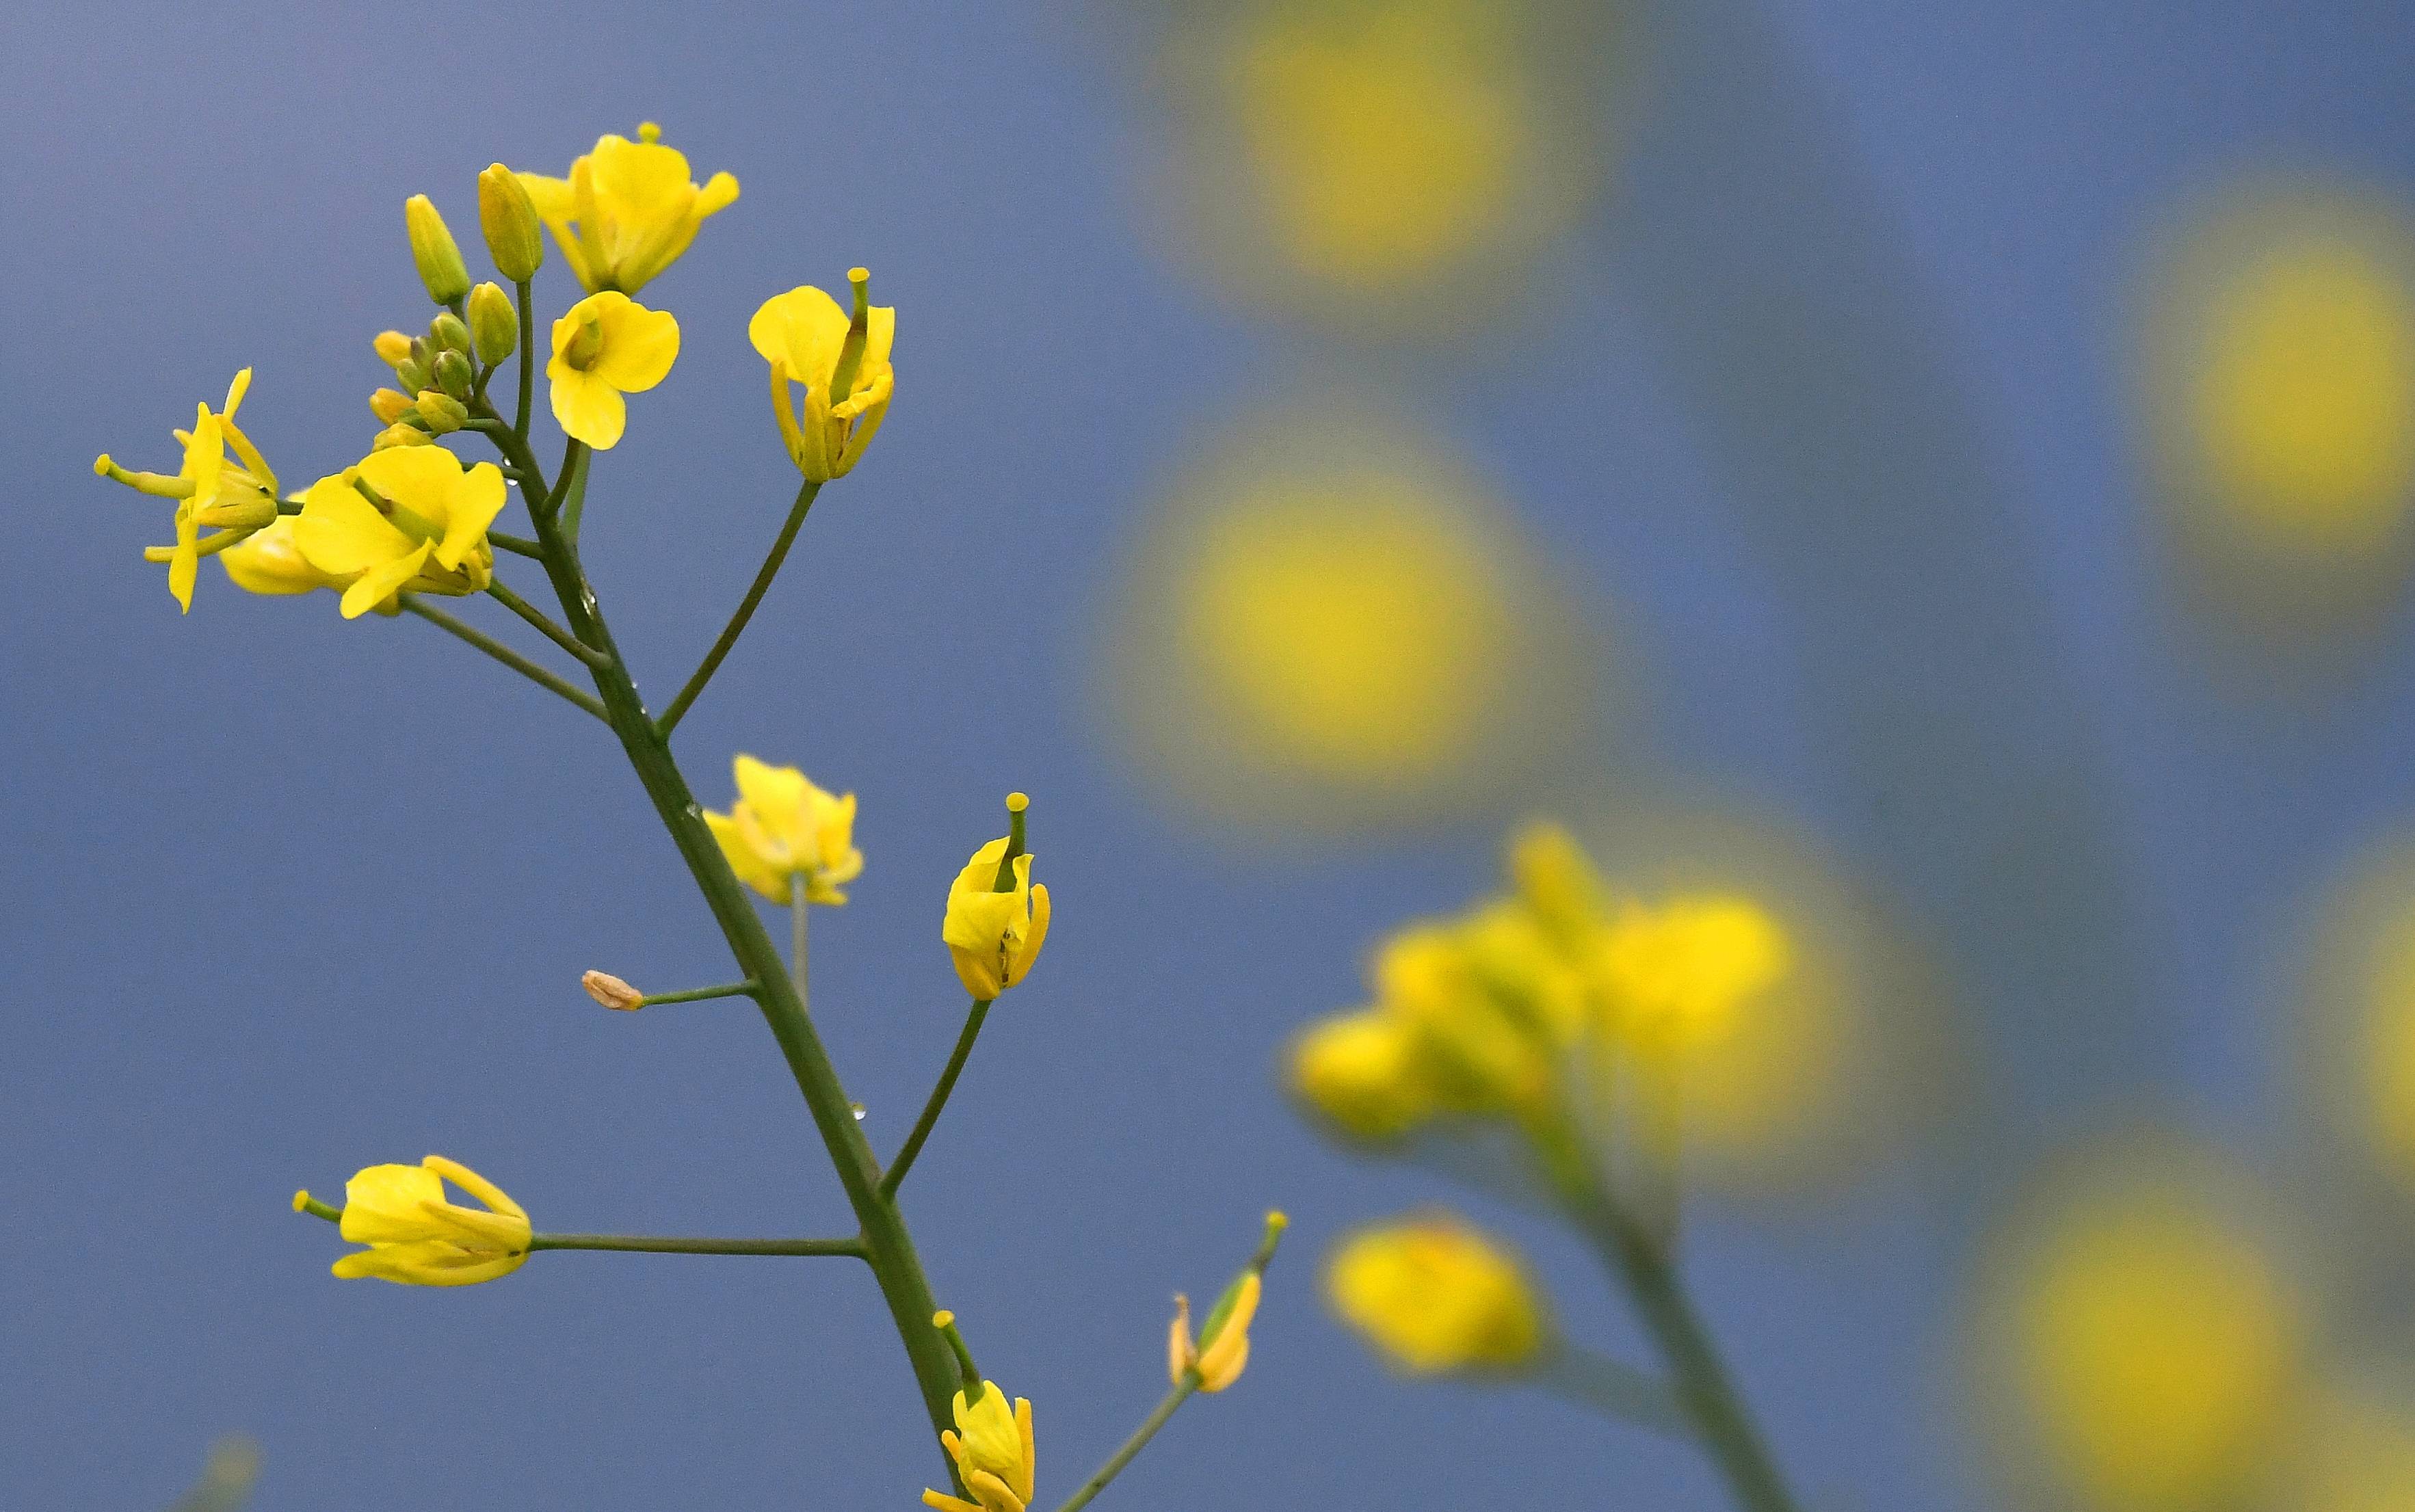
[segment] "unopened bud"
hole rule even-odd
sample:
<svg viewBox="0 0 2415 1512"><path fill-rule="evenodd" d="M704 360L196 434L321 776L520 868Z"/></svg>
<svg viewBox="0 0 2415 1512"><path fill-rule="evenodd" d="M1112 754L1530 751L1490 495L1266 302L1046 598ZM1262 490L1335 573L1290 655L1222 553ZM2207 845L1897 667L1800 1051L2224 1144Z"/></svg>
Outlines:
<svg viewBox="0 0 2415 1512"><path fill-rule="evenodd" d="M470 280L458 247L432 202L425 195L414 195L406 202L406 229L415 266L431 299L441 305L463 298L470 289Z"/></svg>
<svg viewBox="0 0 2415 1512"><path fill-rule="evenodd" d="M430 323L428 337L429 345L436 351L454 351L467 354L471 349L471 337L466 323L448 309L439 313Z"/></svg>
<svg viewBox="0 0 2415 1512"><path fill-rule="evenodd" d="M411 356L411 338L399 331L388 330L380 333L374 339L373 345L379 358L390 367L398 366Z"/></svg>
<svg viewBox="0 0 2415 1512"><path fill-rule="evenodd" d="M433 381L428 366L417 356L407 355L394 367L398 382L404 390L414 391L429 387Z"/></svg>
<svg viewBox="0 0 2415 1512"><path fill-rule="evenodd" d="M628 981L599 970L588 970L582 975L581 985L590 996L601 1006L617 1010L636 1010L643 1006L643 995Z"/></svg>
<svg viewBox="0 0 2415 1512"><path fill-rule="evenodd" d="M497 269L508 279L522 283L531 278L544 261L540 223L530 198L515 173L501 163L493 163L479 177L479 206L482 231Z"/></svg>
<svg viewBox="0 0 2415 1512"><path fill-rule="evenodd" d="M423 390L416 397L415 409L430 433L440 435L461 429L468 423L469 413L463 402L439 390Z"/></svg>
<svg viewBox="0 0 2415 1512"><path fill-rule="evenodd" d="M437 353L432 374L437 387L455 398L466 402L470 397L474 388L474 374L467 355L461 352L447 350Z"/></svg>
<svg viewBox="0 0 2415 1512"><path fill-rule="evenodd" d="M407 423L397 423L381 431L372 441L372 451L380 451L395 447L428 444L432 443L432 439L428 432Z"/></svg>
<svg viewBox="0 0 2415 1512"><path fill-rule="evenodd" d="M477 359L490 367L499 365L518 347L519 326L513 301L498 284L483 281L472 290L468 301L469 325Z"/></svg>
<svg viewBox="0 0 2415 1512"><path fill-rule="evenodd" d="M382 425L390 425L399 422L412 409L412 401L411 397L393 389L382 388L371 394L368 407Z"/></svg>

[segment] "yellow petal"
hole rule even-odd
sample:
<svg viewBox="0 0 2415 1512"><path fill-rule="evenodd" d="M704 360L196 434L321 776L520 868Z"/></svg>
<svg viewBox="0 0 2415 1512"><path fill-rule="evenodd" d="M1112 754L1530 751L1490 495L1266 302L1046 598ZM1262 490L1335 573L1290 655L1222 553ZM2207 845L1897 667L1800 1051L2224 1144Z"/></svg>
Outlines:
<svg viewBox="0 0 2415 1512"><path fill-rule="evenodd" d="M792 767L775 767L742 753L733 762L734 782L742 801L769 833L792 851L804 848L806 803L810 783L802 771Z"/></svg>
<svg viewBox="0 0 2415 1512"><path fill-rule="evenodd" d="M699 218L715 214L737 201L740 195L739 181L729 172L723 171L714 173L702 187L695 205L695 213Z"/></svg>
<svg viewBox="0 0 2415 1512"><path fill-rule="evenodd" d="M382 498L432 529L437 538L445 537L465 472L458 457L441 445L394 447L374 452L356 466L360 476ZM408 523L398 517L395 528L418 538ZM495 478L500 488L500 472Z"/></svg>
<svg viewBox="0 0 2415 1512"><path fill-rule="evenodd" d="M506 485L499 468L491 463L480 462L459 475L450 491L443 535L432 556L448 570L459 570L465 558L485 538L486 532L507 502Z"/></svg>
<svg viewBox="0 0 2415 1512"><path fill-rule="evenodd" d="M429 1236L429 1226L422 1211L425 1203L442 1200L442 1183L438 1174L416 1165L383 1164L364 1168L347 1182L345 1206L338 1229L344 1238L354 1243L388 1243L416 1240Z"/></svg>
<svg viewBox="0 0 2415 1512"><path fill-rule="evenodd" d="M593 374L572 370L557 360L548 367L553 414L565 433L597 450L609 449L618 443L625 429L626 405L620 392Z"/></svg>
<svg viewBox="0 0 2415 1512"><path fill-rule="evenodd" d="M652 310L624 299L598 313L604 345L589 372L622 392L643 392L658 384L668 373L680 350L680 334L676 319L667 311Z"/></svg>
<svg viewBox="0 0 2415 1512"><path fill-rule="evenodd" d="M327 576L309 564L292 537L296 516L280 516L275 522L218 555L232 583L245 591L265 595L286 595L305 593L334 585Z"/></svg>
<svg viewBox="0 0 2415 1512"><path fill-rule="evenodd" d="M793 879L790 873L769 862L752 846L740 825L728 815L707 811L703 816L737 878L774 903L786 906L792 902Z"/></svg>
<svg viewBox="0 0 2415 1512"><path fill-rule="evenodd" d="M506 1217L526 1220L526 1212L496 1185L466 1166L443 1157L432 1154L423 1159L423 1168L433 1172L474 1196L493 1211Z"/></svg>
<svg viewBox="0 0 2415 1512"><path fill-rule="evenodd" d="M295 518L294 540L303 556L318 570L345 578L410 554L415 543L382 516L339 475L322 478L306 492L303 512Z"/></svg>
<svg viewBox="0 0 2415 1512"><path fill-rule="evenodd" d="M339 606L342 618L353 619L378 606L411 582L420 572L433 550L433 543L423 543L406 555L368 568L345 590Z"/></svg>
<svg viewBox="0 0 2415 1512"><path fill-rule="evenodd" d="M1029 888L1030 914L1021 943L1015 951L1005 984L1011 987L1022 981L1036 961L1047 934L1051 914L1050 894L1045 885L1036 885Z"/></svg>
<svg viewBox="0 0 2415 1512"><path fill-rule="evenodd" d="M802 286L765 301L749 322L749 337L758 352L769 362L784 367L795 382L826 390L832 377L849 325L849 317L832 296L817 287Z"/></svg>

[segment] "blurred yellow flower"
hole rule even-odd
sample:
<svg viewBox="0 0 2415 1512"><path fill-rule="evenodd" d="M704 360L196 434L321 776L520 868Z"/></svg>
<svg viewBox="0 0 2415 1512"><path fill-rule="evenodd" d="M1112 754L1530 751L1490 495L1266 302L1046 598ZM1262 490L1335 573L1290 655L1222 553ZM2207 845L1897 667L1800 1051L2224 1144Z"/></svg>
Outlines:
<svg viewBox="0 0 2415 1512"><path fill-rule="evenodd" d="M1051 903L1047 887L1029 883L1032 857L1028 853L1016 856L1010 865L1010 889L1002 891L996 887L1010 841L1004 836L980 846L953 881L949 891L942 934L961 981L973 997L991 1001L1022 981L1040 952L1050 923Z"/></svg>
<svg viewBox="0 0 2415 1512"><path fill-rule="evenodd" d="M2407 1405L2358 1394L2335 1396L2317 1412L2307 1446L2286 1478L2290 1490L2282 1502L2282 1512L2415 1512L2415 1415Z"/></svg>
<svg viewBox="0 0 2415 1512"><path fill-rule="evenodd" d="M2314 909L2315 929L2304 943L2307 1065L2324 1113L2342 1141L2404 1191L2415 1192L2415 841L2397 833L2376 845L2349 874L2327 889Z"/></svg>
<svg viewBox="0 0 2415 1512"><path fill-rule="evenodd" d="M806 480L822 483L849 472L877 434L893 393L894 307L868 306L868 271L859 267L850 272L854 310L852 317L818 287L802 286L765 301L749 323L749 340L771 367L771 388L777 422L788 454ZM790 393L790 384L802 385L802 416Z"/></svg>
<svg viewBox="0 0 2415 1512"><path fill-rule="evenodd" d="M678 322L668 312L647 309L620 292L607 291L580 300L554 323L548 370L553 413L566 434L596 449L610 449L622 437L626 417L625 393L648 391L667 378L680 350Z"/></svg>
<svg viewBox="0 0 2415 1512"><path fill-rule="evenodd" d="M1541 1300L1515 1256L1450 1215L1437 1213L1410 1220L1369 1227L1345 1238L1328 1260L1328 1295L1340 1317L1359 1331L1395 1368L1411 1374L1427 1375L1473 1370L1513 1370L1534 1363L1551 1345L1551 1332Z"/></svg>
<svg viewBox="0 0 2415 1512"><path fill-rule="evenodd" d="M1679 896L1657 907L1632 903L1621 907L1598 937L1592 969L1610 1007L1612 1031L1635 1045L1669 1048L1716 1043L1731 1033L1743 1008L1778 983L1792 967L1792 950L1782 926L1752 899L1732 895Z"/></svg>
<svg viewBox="0 0 2415 1512"><path fill-rule="evenodd" d="M1424 1065L1422 1040L1415 1026L1397 1015L1377 1008L1320 1019L1296 1037L1288 1053L1289 1079L1293 1092L1342 1133L1362 1140L1379 1142L1395 1139L1422 1124L1435 1111L1434 1098Z"/></svg>
<svg viewBox="0 0 2415 1512"><path fill-rule="evenodd" d="M126 471L105 453L95 463L95 472L150 495L175 500L173 546L145 549L145 559L168 564L170 587L183 612L188 612L201 556L229 548L278 518L278 486L276 475L234 419L253 376L248 367L233 376L221 411L214 414L204 401L198 405L194 428L172 433L184 450L178 472L172 476ZM218 527L221 532L205 542L200 532L204 526ZM230 446L238 459L231 465L225 456Z"/></svg>
<svg viewBox="0 0 2415 1512"><path fill-rule="evenodd" d="M707 811L705 820L740 879L774 903L792 904L798 881L803 881L805 902L840 906L848 901L842 887L861 874L864 859L851 840L857 807L855 794L835 796L817 786L796 767L772 767L742 753L734 759L734 779L739 797L728 815Z"/></svg>
<svg viewBox="0 0 2415 1512"><path fill-rule="evenodd" d="M959 1391L953 1399L954 1431L942 1430L942 1441L973 1501L926 1489L922 1502L938 1512L1025 1512L1034 1495L1035 1454L1030 1402L1017 1397L1009 1410L1005 1395L993 1382L983 1381L980 1400L968 1404L966 1393Z"/></svg>
<svg viewBox="0 0 2415 1512"><path fill-rule="evenodd" d="M432 1154L417 1166L388 1164L365 1168L349 1181L339 1227L344 1239L368 1247L338 1259L332 1273L341 1279L372 1277L400 1283L433 1286L463 1285L497 1279L520 1267L529 1253L532 1231L526 1213L496 1186L469 1168ZM447 1179L485 1205L477 1209L449 1202L443 1190Z"/></svg>
<svg viewBox="0 0 2415 1512"><path fill-rule="evenodd" d="M482 462L466 469L453 453L440 445L376 450L345 473L322 478L307 490L292 541L311 569L345 585L340 608L347 620L386 605L404 590L456 596L482 591L492 578L492 549L485 533L506 502L505 483L497 466Z"/></svg>
<svg viewBox="0 0 2415 1512"><path fill-rule="evenodd" d="M2018 1250L1992 1279L1984 1304L2000 1340L1995 1362L2038 1467L2066 1493L2103 1512L2188 1512L2242 1501L2271 1471L2300 1388L2301 1307L2257 1235L2196 1187L2187 1171L2145 1169L2062 1195L2012 1236Z"/></svg>
<svg viewBox="0 0 2415 1512"><path fill-rule="evenodd" d="M523 172L517 175L535 212L551 231L577 279L591 292L615 291L631 295L680 256L692 242L702 221L739 198L739 182L728 172L716 172L702 187L694 183L685 156L659 142L660 127L647 122L639 127L638 142L611 133L599 138L592 152L576 159L567 179Z"/></svg>

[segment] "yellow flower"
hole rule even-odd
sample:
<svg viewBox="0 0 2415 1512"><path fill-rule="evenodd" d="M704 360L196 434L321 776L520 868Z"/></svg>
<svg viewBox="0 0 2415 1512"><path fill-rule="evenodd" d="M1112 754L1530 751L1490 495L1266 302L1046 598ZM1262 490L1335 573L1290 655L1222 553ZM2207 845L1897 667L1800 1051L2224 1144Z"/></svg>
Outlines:
<svg viewBox="0 0 2415 1512"><path fill-rule="evenodd" d="M1004 1394L994 1382L983 1381L979 1400L968 1405L965 1392L959 1391L953 1400L954 1430L941 1432L943 1443L973 1501L926 1489L922 1501L938 1512L1025 1512L1033 1498L1035 1457L1031 1411L1028 1399L1014 1399L1011 1412Z"/></svg>
<svg viewBox="0 0 2415 1512"><path fill-rule="evenodd" d="M1379 1008L1328 1018L1307 1027L1294 1040L1289 1053L1291 1086L1295 1093L1342 1132L1359 1139L1381 1142L1396 1138L1424 1122L1434 1111L1433 1092L1425 1070L1422 1041L1414 1025Z"/></svg>
<svg viewBox="0 0 2415 1512"><path fill-rule="evenodd" d="M1568 1045L1558 1016L1542 1011L1543 999L1523 992L1476 947L1480 943L1468 926L1441 923L1411 926L1384 943L1374 969L1379 1007L1411 1027L1439 1107L1465 1115L1532 1114L1547 1106L1557 1091L1561 1056Z"/></svg>
<svg viewBox="0 0 2415 1512"><path fill-rule="evenodd" d="M485 532L505 502L505 482L495 465L483 462L465 470L458 457L440 445L377 450L343 474L322 478L307 491L292 541L310 567L345 585L340 611L347 620L388 603L403 590L458 596L483 591L491 579L492 550ZM377 496L374 503L360 485Z"/></svg>
<svg viewBox="0 0 2415 1512"><path fill-rule="evenodd" d="M96 473L154 496L175 499L173 546L146 548L145 559L168 563L171 592L188 613L201 557L232 546L277 519L278 483L274 473L234 418L251 380L251 369L244 368L232 381L222 412L214 414L204 401L198 405L194 428L172 432L184 451L176 475L127 472L104 453L95 463ZM200 533L203 525L222 528L205 541ZM238 460L231 466L225 455L232 447Z"/></svg>
<svg viewBox="0 0 2415 1512"><path fill-rule="evenodd" d="M685 156L659 143L660 127L649 122L639 126L638 142L612 133L600 137L592 152L576 159L566 179L523 172L517 177L540 218L549 227L576 277L588 291L634 293L687 249L703 219L734 202L740 195L738 181L728 172L716 172L702 187L693 183Z"/></svg>
<svg viewBox="0 0 2415 1512"><path fill-rule="evenodd" d="M566 434L598 450L611 448L622 438L627 415L623 393L647 391L666 378L679 352L680 335L676 320L668 312L650 310L619 292L604 292L579 301L554 324L548 367L553 413Z"/></svg>
<svg viewBox="0 0 2415 1512"><path fill-rule="evenodd" d="M294 536L298 516L281 516L267 526L220 553L218 559L233 585L254 594L272 595L303 594L321 589L341 589L345 581L316 569L302 553Z"/></svg>
<svg viewBox="0 0 2415 1512"><path fill-rule="evenodd" d="M1268 1213L1265 1235L1257 1251L1220 1298L1203 1325L1199 1340L1192 1341L1187 1296L1176 1294L1176 1312L1169 1328L1168 1365L1170 1383L1178 1386L1189 1382L1202 1392L1218 1393L1237 1381L1248 1363L1250 1349L1248 1331L1261 1300L1263 1273L1289 1220L1281 1211Z"/></svg>
<svg viewBox="0 0 2415 1512"><path fill-rule="evenodd" d="M843 905L848 898L840 887L862 873L864 859L850 838L858 802L853 793L836 797L816 786L796 767L772 767L742 753L734 759L734 773L739 798L728 814L708 812L703 816L738 878L775 903L792 903L798 879L802 879L807 903Z"/></svg>
<svg viewBox="0 0 2415 1512"><path fill-rule="evenodd" d="M1566 947L1584 945L1608 916L1606 886L1590 858L1568 831L1557 824L1539 822L1526 827L1512 839L1508 853L1508 872L1518 898L1550 935Z"/></svg>
<svg viewBox="0 0 2415 1512"><path fill-rule="evenodd" d="M822 290L805 285L765 301L749 323L750 341L771 366L771 386L775 413L788 454L806 480L822 483L849 472L878 430L893 391L894 308L868 307L868 271L859 267L850 272L855 305L852 318ZM801 416L788 390L791 383L804 386Z"/></svg>
<svg viewBox="0 0 2415 1512"><path fill-rule="evenodd" d="M1364 1229L1343 1241L1329 1258L1326 1282L1332 1306L1399 1370L1418 1376L1481 1370L1515 1370L1533 1362L1549 1344L1549 1330L1540 1301L1517 1259L1448 1214L1437 1215Z"/></svg>
<svg viewBox="0 0 2415 1512"><path fill-rule="evenodd" d="M499 1278L520 1267L529 1251L532 1231L527 1214L497 1187L463 1165L431 1154L418 1166L385 1164L363 1169L349 1182L339 1227L344 1239L369 1247L337 1260L332 1274L342 1279L373 1277L400 1283L435 1286L465 1285ZM448 1179L486 1205L481 1209L446 1201L443 1183Z"/></svg>
<svg viewBox="0 0 2415 1512"><path fill-rule="evenodd" d="M1014 857L1010 867L1011 890L998 891L998 880L1010 841L1002 836L977 850L951 885L942 932L962 982L975 998L991 1001L1023 980L1042 949L1049 925L1051 907L1048 889L1028 882L1032 858L1028 852Z"/></svg>
<svg viewBox="0 0 2415 1512"><path fill-rule="evenodd" d="M1715 1042L1729 1033L1741 1008L1779 982L1792 967L1792 947L1782 925L1754 901L1738 895L1706 894L1674 898L1659 909L1630 904L1601 935L1594 966L1596 981L1610 1000L1619 1025L1640 1042L1659 1046Z"/></svg>

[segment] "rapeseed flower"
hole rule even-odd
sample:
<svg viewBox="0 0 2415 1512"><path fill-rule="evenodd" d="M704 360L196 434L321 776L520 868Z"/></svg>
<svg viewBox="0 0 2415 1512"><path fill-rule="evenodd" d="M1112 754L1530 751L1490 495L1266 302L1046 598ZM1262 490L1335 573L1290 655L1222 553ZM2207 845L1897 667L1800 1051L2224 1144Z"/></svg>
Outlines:
<svg viewBox="0 0 2415 1512"><path fill-rule="evenodd" d="M668 375L679 352L680 335L676 320L668 312L648 309L618 292L605 291L581 300L555 322L548 367L553 413L566 434L598 450L610 449L622 437L626 417L625 393L649 391Z"/></svg>
<svg viewBox="0 0 2415 1512"><path fill-rule="evenodd" d="M298 516L283 516L218 555L232 583L245 591L264 595L288 595L307 593L321 589L342 589L346 581L313 567L294 538Z"/></svg>
<svg viewBox="0 0 2415 1512"><path fill-rule="evenodd" d="M452 1287L493 1280L518 1269L529 1254L532 1229L525 1212L500 1189L472 1170L441 1156L429 1155L419 1165L385 1164L365 1168L348 1182L339 1228L344 1238L368 1247L338 1259L332 1273L342 1280L370 1277L406 1284ZM448 1179L485 1205L474 1208L447 1201L443 1188ZM308 1202L308 1193L296 1193L297 1211Z"/></svg>
<svg viewBox="0 0 2415 1512"><path fill-rule="evenodd" d="M862 873L864 859L851 840L858 801L852 793L835 796L815 785L796 767L773 767L742 753L734 759L734 778L739 796L728 814L706 812L705 820L739 878L770 900L786 905L794 901L800 882L807 903L840 906L848 901L842 886Z"/></svg>
<svg viewBox="0 0 2415 1512"><path fill-rule="evenodd" d="M1792 966L1792 948L1783 926L1754 900L1731 893L1675 897L1658 908L1630 904L1599 934L1592 978L1610 1004L1613 1024L1633 1043L1655 1048L1716 1042L1732 1031L1741 1009L1782 981Z"/></svg>
<svg viewBox="0 0 2415 1512"><path fill-rule="evenodd" d="M106 453L96 460L95 472L150 495L176 500L173 546L146 548L145 559L168 564L170 588L182 611L188 612L201 557L229 548L278 518L278 484L273 472L234 419L250 383L252 369L240 369L230 385L222 411L214 414L204 401L198 405L194 428L172 432L184 451L176 475L125 471ZM204 541L201 532L204 525L221 529ZM230 464L226 455L231 447L237 460Z"/></svg>
<svg viewBox="0 0 2415 1512"><path fill-rule="evenodd" d="M849 273L854 296L852 317L818 287L803 286L766 300L749 323L750 341L771 366L771 388L777 422L791 459L808 481L825 482L850 472L878 430L893 392L894 307L868 306L868 271L859 267ZM789 393L791 383L803 387L802 411Z"/></svg>
<svg viewBox="0 0 2415 1512"><path fill-rule="evenodd" d="M1027 852L1006 861L1010 839L1003 836L978 848L950 887L942 934L961 980L973 997L991 1001L1023 980L1042 949L1050 923L1051 905L1047 888L1029 883L1032 857ZM1006 866L1007 888L999 889L1001 866Z"/></svg>
<svg viewBox="0 0 2415 1512"><path fill-rule="evenodd" d="M1188 1382L1203 1392L1221 1392L1238 1380L1248 1363L1251 1346L1248 1331L1261 1300L1264 1272L1288 1222L1286 1215L1275 1210L1267 1215L1265 1235L1257 1251L1226 1289L1203 1324L1197 1341L1192 1336L1188 1297L1177 1293L1175 1315L1168 1329L1168 1369L1171 1385L1180 1386Z"/></svg>
<svg viewBox="0 0 2415 1512"><path fill-rule="evenodd" d="M566 179L524 172L516 175L535 213L551 231L576 278L592 292L635 293L688 248L703 220L738 200L739 182L728 172L716 172L701 187L692 181L689 162L682 154L659 142L660 127L644 122L635 142L614 133L600 137L592 152L576 159Z"/></svg>
<svg viewBox="0 0 2415 1512"><path fill-rule="evenodd" d="M505 485L499 468L485 462L466 469L451 452L438 445L401 446L375 451L344 473L322 478L307 491L292 541L310 567L345 585L340 610L347 620L388 604L403 590L458 596L483 591L492 577L492 550L485 532L505 502Z"/></svg>
<svg viewBox="0 0 2415 1512"><path fill-rule="evenodd" d="M1422 1040L1414 1025L1396 1014L1375 1008L1323 1019L1308 1026L1294 1040L1288 1055L1291 1090L1342 1133L1373 1143L1395 1139L1424 1123L1435 1110L1434 1095L1424 1064Z"/></svg>
<svg viewBox="0 0 2415 1512"><path fill-rule="evenodd" d="M942 1444L956 1464L959 1475L972 1501L928 1489L922 1500L937 1512L1026 1512L1034 1495L1035 1453L1030 1402L1015 1398L1010 1411L1005 1395L995 1383L983 1380L978 1400L968 1403L966 1392L958 1391L953 1400L954 1430L942 1430Z"/></svg>
<svg viewBox="0 0 2415 1512"><path fill-rule="evenodd" d="M1370 1227L1346 1238L1328 1260L1327 1285L1332 1307L1397 1369L1413 1375L1520 1369L1537 1360L1551 1341L1543 1304L1516 1257L1449 1214L1434 1214L1416 1220Z"/></svg>

